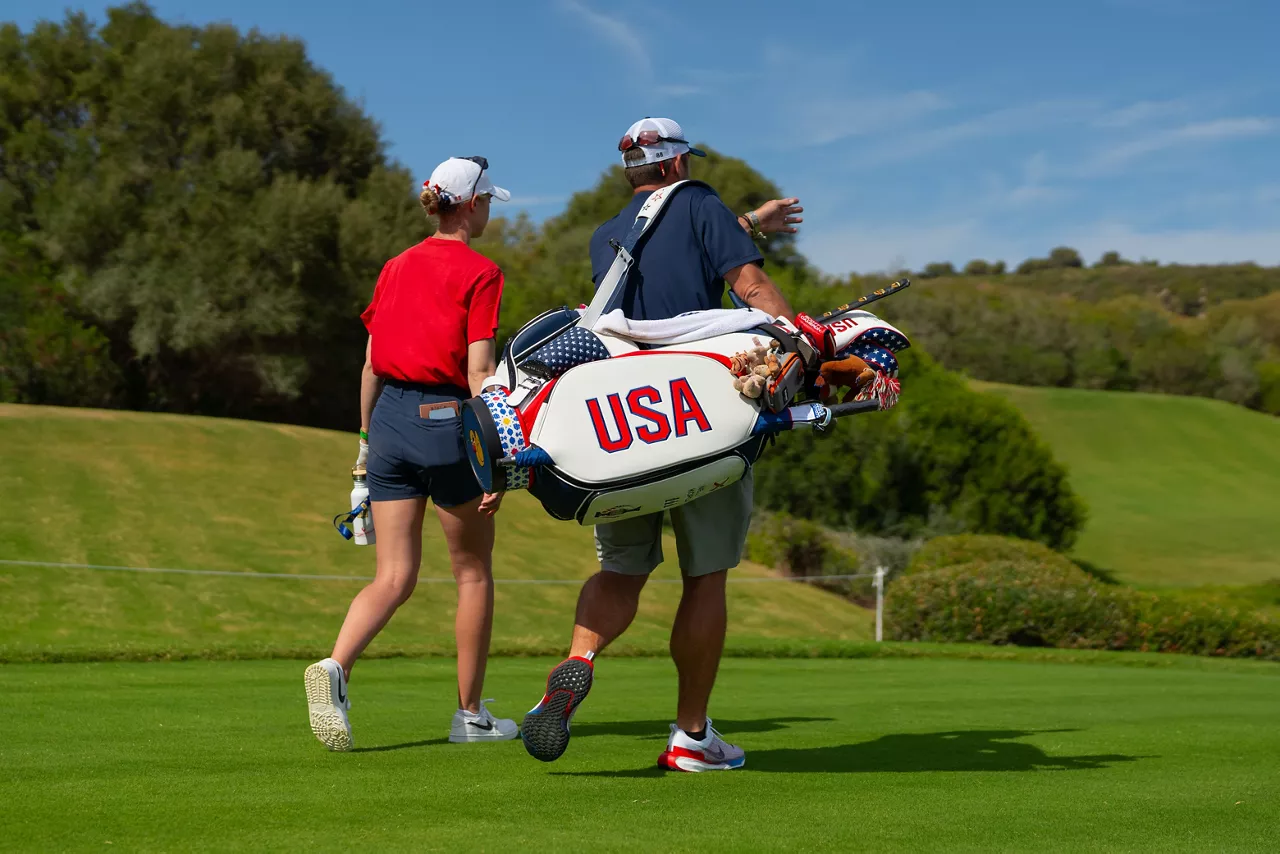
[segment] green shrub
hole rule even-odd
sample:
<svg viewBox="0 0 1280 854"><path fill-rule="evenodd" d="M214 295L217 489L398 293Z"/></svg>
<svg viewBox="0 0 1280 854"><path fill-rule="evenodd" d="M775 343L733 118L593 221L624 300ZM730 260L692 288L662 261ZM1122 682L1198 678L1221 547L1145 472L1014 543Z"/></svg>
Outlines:
<svg viewBox="0 0 1280 854"><path fill-rule="evenodd" d="M763 514L755 519L747 540L746 557L794 577L821 579L827 576L859 575L859 555L840 542L821 525L784 514ZM871 586L867 579L832 578L825 581L816 581L815 585L858 601L866 599Z"/></svg>
<svg viewBox="0 0 1280 854"><path fill-rule="evenodd" d="M906 538L945 533L973 532L1006 534L1039 541L1056 548L1068 548L1084 523L1085 507L1069 487L1067 474L1016 408L998 396L974 391L962 380L913 347L902 354L903 395L894 409L845 419L826 434L798 433L785 436L767 450L755 467L757 505L841 529Z"/></svg>
<svg viewBox="0 0 1280 854"><path fill-rule="evenodd" d="M1037 542L995 535L963 534L936 537L927 541L914 555L905 572L911 574L976 562L1027 562L1060 567L1065 571L1076 568L1075 564L1064 556Z"/></svg>
<svg viewBox="0 0 1280 854"><path fill-rule="evenodd" d="M1193 602L1123 589L1130 601L1133 613L1133 636L1127 648L1148 651L1171 652L1232 657L1253 657L1280 660L1280 625L1260 615L1211 601Z"/></svg>
<svg viewBox="0 0 1280 854"><path fill-rule="evenodd" d="M1083 571L1063 561L1036 563L1024 560L976 561L907 575L889 586L886 594L885 615L888 636L896 640L981 643L1068 648L1156 651L1280 660L1280 626L1264 617L1214 603L1196 603L1100 584Z"/></svg>

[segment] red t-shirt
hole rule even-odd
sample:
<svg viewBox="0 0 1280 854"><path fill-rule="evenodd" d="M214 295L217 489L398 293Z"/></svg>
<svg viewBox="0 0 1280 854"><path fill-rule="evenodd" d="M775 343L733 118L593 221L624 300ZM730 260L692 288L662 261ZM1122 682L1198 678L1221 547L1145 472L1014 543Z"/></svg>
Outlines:
<svg viewBox="0 0 1280 854"><path fill-rule="evenodd" d="M429 237L387 262L376 284L372 301L360 316L372 338L371 362L374 373L381 377L426 384L453 384L467 390L467 350L469 343L495 337L504 278L498 265L460 241Z"/></svg>

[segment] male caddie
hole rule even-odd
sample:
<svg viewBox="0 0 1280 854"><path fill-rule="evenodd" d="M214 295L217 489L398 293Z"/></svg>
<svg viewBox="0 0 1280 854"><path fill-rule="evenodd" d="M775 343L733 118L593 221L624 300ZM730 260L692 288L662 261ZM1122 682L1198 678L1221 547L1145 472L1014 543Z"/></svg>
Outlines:
<svg viewBox="0 0 1280 854"><path fill-rule="evenodd" d="M670 638L670 650L678 672L677 717L658 765L669 770L692 771L729 770L745 764L744 750L721 739L706 714L726 635L726 576L742 557L752 510L752 479L749 470L742 480L670 511L683 581L683 593ZM658 320L697 310L721 308L725 283L746 303L775 317L794 317L784 297L762 269L763 258L750 235L770 231L796 232L797 199L776 200L737 218L709 186L690 183L675 193L644 243L627 280L622 307L628 319ZM596 526L595 539L601 570L586 582L579 597L570 656L550 673L544 698L524 719L521 731L527 751L540 760L551 761L562 755L569 741L569 721L591 687L595 657L632 623L647 576L662 562L663 512ZM634 195L624 210L595 230L590 247L594 282L598 288L616 256L610 240L622 241L651 192L690 177L690 156L706 156L688 143L680 126L668 118L646 118L632 125L618 146Z"/></svg>

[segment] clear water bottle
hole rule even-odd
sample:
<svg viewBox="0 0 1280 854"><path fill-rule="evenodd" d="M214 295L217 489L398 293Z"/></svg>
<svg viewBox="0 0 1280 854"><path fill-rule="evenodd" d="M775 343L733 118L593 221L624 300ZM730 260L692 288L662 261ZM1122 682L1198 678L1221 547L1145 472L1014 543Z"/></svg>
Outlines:
<svg viewBox="0 0 1280 854"><path fill-rule="evenodd" d="M351 493L351 509L360 508L360 512L352 521L352 530L354 542L359 545L370 545L375 543L374 521L369 500L369 492L366 482L366 469L364 465L358 465L352 468L353 486Z"/></svg>

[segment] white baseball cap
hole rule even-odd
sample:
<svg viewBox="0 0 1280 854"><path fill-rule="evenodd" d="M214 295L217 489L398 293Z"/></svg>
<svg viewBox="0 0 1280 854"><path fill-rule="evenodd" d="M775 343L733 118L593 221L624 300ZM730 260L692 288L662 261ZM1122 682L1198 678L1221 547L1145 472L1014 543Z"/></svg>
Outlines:
<svg viewBox="0 0 1280 854"><path fill-rule="evenodd" d="M691 146L688 142L680 125L672 119L646 117L632 125L619 143L624 165L640 165L626 161L626 151L637 146L645 153L645 164L658 162L674 158L686 153L706 157L705 152Z"/></svg>
<svg viewBox="0 0 1280 854"><path fill-rule="evenodd" d="M476 157L452 157L437 166L428 180L423 183L424 188L429 187L437 191L445 202L452 204L459 204L469 200L474 196L489 194L501 202L509 201L511 196L509 191L493 184L487 175L488 163L484 157Z"/></svg>

